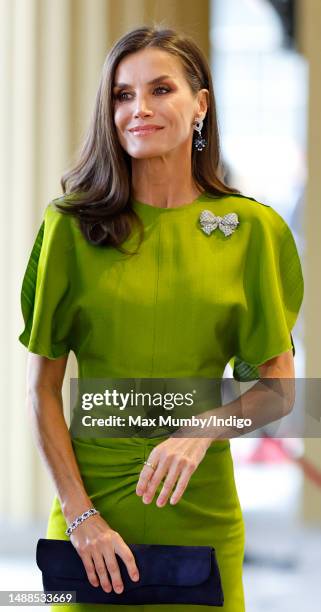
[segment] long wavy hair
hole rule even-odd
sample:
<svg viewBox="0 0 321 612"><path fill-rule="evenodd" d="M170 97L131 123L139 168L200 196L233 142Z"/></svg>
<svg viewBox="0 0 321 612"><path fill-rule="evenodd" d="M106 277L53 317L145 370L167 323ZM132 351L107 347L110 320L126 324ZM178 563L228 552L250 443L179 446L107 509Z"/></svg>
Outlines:
<svg viewBox="0 0 321 612"><path fill-rule="evenodd" d="M133 254L120 245L130 236L135 223L139 230L139 245L143 237L143 224L131 205L132 200L131 183L131 157L120 145L114 121L113 100L113 91L115 72L120 61L126 56L142 49L153 47L159 48L181 59L184 74L194 96L204 87L209 91L208 110L204 120L202 136L207 140L207 147L200 153L193 145L191 163L193 179L197 187L216 197L241 192L225 184L220 156L220 148L215 99L211 74L207 59L192 38L175 30L154 25L135 28L123 35L110 50L105 60L93 110L88 129L73 167L65 172L60 181L64 195L54 201L56 207L63 213L72 215L76 217L84 237L93 245L102 246L110 245L125 253Z"/></svg>

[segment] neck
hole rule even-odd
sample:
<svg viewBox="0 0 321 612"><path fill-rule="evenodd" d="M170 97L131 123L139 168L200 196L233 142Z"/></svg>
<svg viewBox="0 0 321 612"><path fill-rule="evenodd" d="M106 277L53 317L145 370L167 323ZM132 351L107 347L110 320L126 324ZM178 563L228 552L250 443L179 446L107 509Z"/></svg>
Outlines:
<svg viewBox="0 0 321 612"><path fill-rule="evenodd" d="M142 159L132 158L132 197L136 200L160 207L167 208L174 207L194 201L204 191L196 185L192 175L191 160L191 156L175 150L166 155Z"/></svg>

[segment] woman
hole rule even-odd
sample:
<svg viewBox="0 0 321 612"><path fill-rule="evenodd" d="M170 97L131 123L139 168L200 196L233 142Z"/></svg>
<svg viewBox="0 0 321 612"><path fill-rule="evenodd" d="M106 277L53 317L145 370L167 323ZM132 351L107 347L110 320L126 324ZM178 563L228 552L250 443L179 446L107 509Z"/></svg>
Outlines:
<svg viewBox="0 0 321 612"><path fill-rule="evenodd" d="M284 220L270 207L240 195L220 178L218 131L212 82L207 60L192 40L171 30L142 27L128 33L115 43L105 62L91 124L76 166L61 179L65 196L48 205L27 267L22 289L22 307L26 326L19 339L29 348L28 393L38 445L49 468L57 490L49 518L47 538L68 539L65 530L75 518L93 506L101 513L89 516L69 536L82 560L91 584L116 593L123 589L115 552L125 561L131 580L137 580L138 569L128 543L211 545L216 549L225 599L223 609L227 612L243 612L242 566L244 551L244 524L235 485L229 439L176 437L71 439L63 416L61 390L69 350L76 354L80 378L177 378L192 377L221 378L227 363L234 357L234 375L254 370L258 375L294 377L291 332L302 302L303 284L300 263L293 237ZM162 606L167 610L185 611L186 605ZM75 609L87 612L94 606L76 604ZM155 610L154 604L126 608ZM214 232L213 215L223 218ZM204 209L211 216L199 223Z"/></svg>

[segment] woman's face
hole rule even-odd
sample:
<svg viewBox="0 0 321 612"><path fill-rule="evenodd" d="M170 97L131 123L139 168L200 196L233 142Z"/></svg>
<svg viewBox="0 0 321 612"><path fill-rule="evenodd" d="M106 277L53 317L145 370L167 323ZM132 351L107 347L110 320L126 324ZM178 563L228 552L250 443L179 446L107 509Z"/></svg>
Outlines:
<svg viewBox="0 0 321 612"><path fill-rule="evenodd" d="M204 118L207 110L206 98L207 90L203 89L194 96L183 73L183 69L180 60L166 51L154 48L149 48L127 55L119 64L116 70L113 93L114 99L114 119L119 141L127 153L134 158L140 159L163 155L172 150L181 147L185 150L186 146L191 144L193 133L193 123L197 115ZM149 131L132 131L136 126L143 127L152 126Z"/></svg>

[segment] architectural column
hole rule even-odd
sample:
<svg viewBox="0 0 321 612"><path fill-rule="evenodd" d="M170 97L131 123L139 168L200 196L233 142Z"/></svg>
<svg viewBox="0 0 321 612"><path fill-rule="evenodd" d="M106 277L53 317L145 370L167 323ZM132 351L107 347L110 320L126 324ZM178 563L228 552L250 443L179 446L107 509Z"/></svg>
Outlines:
<svg viewBox="0 0 321 612"><path fill-rule="evenodd" d="M321 251L320 233L321 217L320 194L321 190L320 173L321 145L321 118L320 114L321 102L320 60L321 54L320 26L321 22L321 3L317 0L299 0L297 19L299 49L308 62L309 70L309 90L307 156L308 178L305 202L305 237L306 241L305 260L305 336L306 358L306 378L321 378L321 361L320 357L321 335L320 315L321 309L320 273ZM321 524L321 489L305 478L303 490L302 516L308 522ZM307 438L305 442L305 457L309 460L321 471L321 438Z"/></svg>

